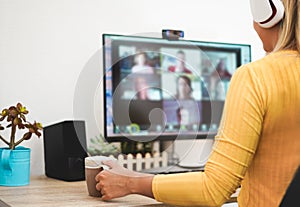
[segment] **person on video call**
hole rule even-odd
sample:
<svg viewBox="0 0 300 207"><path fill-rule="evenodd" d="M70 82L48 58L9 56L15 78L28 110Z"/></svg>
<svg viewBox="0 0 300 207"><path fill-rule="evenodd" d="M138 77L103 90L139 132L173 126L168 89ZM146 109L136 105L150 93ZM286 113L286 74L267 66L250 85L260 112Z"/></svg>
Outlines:
<svg viewBox="0 0 300 207"><path fill-rule="evenodd" d="M130 171L111 161L103 162L112 168L101 172L95 177L98 182L96 186L103 196L104 201L134 193L144 195L165 203L186 206L220 206L241 186L238 198L238 206L243 207L273 207L279 205L300 163L300 85L300 15L299 0L251 0L251 10L254 18L253 26L261 40L267 55L260 59L242 66L233 74L227 95L220 127L216 136L214 147L206 164L204 172L197 172L162 175L151 175ZM256 10L262 8L261 2L272 5L274 16L261 23L256 22ZM280 8L284 8L284 15L277 17L282 13Z"/></svg>
<svg viewBox="0 0 300 207"><path fill-rule="evenodd" d="M142 100L148 100L150 99L148 91L149 89L149 85L146 79L144 78L146 77L144 77L139 76L134 79L134 88L136 93L135 98L135 99Z"/></svg>
<svg viewBox="0 0 300 207"><path fill-rule="evenodd" d="M184 51L180 50L176 53L176 65L172 66L169 66L168 71L173 72L182 73L186 73L191 74L192 72L187 68L186 68L185 64L186 60Z"/></svg>
<svg viewBox="0 0 300 207"><path fill-rule="evenodd" d="M178 100L186 100L193 99L192 94L192 90L191 81L189 77L187 76L182 75L178 77L176 81L176 92L175 99Z"/></svg>
<svg viewBox="0 0 300 207"><path fill-rule="evenodd" d="M225 84L222 80L218 80L216 83L214 91L214 93L211 93L212 99L217 100L225 100L226 95L225 88L224 84Z"/></svg>
<svg viewBox="0 0 300 207"><path fill-rule="evenodd" d="M225 96L225 91L223 85L227 82L229 82L232 76L232 75L228 70L226 66L226 62L224 59L220 59L217 65L215 70L212 74L210 80L210 95L211 99L224 100Z"/></svg>
<svg viewBox="0 0 300 207"><path fill-rule="evenodd" d="M182 107L179 107L176 111L177 118L178 124L179 126L184 125L184 126L189 124L189 111L186 109Z"/></svg>
<svg viewBox="0 0 300 207"><path fill-rule="evenodd" d="M211 75L220 77L221 80L230 80L232 76L232 75L228 70L226 66L226 63L224 59L220 59L216 67L215 72Z"/></svg>
<svg viewBox="0 0 300 207"><path fill-rule="evenodd" d="M178 127L181 129L186 129L193 125L197 126L198 124L199 126L199 119L198 115L199 113L198 108L192 107L196 105L191 105L190 109L183 106L178 107L176 111L177 121Z"/></svg>
<svg viewBox="0 0 300 207"><path fill-rule="evenodd" d="M132 73L143 73L150 74L154 73L153 67L147 64L147 54L144 52L138 52L134 57L134 65L131 70L132 70Z"/></svg>

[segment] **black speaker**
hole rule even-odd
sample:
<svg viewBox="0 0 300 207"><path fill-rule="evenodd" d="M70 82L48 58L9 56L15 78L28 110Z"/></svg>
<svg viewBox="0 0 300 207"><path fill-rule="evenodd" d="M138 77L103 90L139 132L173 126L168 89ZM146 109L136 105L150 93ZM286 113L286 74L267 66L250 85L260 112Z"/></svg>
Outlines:
<svg viewBox="0 0 300 207"><path fill-rule="evenodd" d="M61 122L49 126L45 126L43 130L44 138L44 148L45 168L45 172L46 176L57 179L68 181L77 181L85 179L84 158L87 157L86 136L85 125L85 121L75 120L69 120Z"/></svg>

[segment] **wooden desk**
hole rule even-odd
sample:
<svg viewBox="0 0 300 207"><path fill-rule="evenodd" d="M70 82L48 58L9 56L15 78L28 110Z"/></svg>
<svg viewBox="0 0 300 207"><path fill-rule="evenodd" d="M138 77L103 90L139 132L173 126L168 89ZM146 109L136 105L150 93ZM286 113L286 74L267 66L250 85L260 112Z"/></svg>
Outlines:
<svg viewBox="0 0 300 207"><path fill-rule="evenodd" d="M13 207L51 207L55 206L70 207L87 207L116 206L121 207L154 206L168 206L162 204L158 202L153 199L138 195L130 195L122 198L114 199L113 201L105 202L100 199L102 198L92 197L88 195L85 181L67 182L54 179L44 176L32 177L28 186L10 187L6 187L0 186L0 199L9 205Z"/></svg>
<svg viewBox="0 0 300 207"><path fill-rule="evenodd" d="M139 195L131 195L121 198L111 200L113 201L105 202L100 199L102 198L92 197L88 195L85 181L68 182L54 179L43 176L36 177L32 177L29 185L25 186L13 187L8 187L0 186L0 199L9 205L13 207L51 207L55 206L68 207L99 207L103 206L128 207L145 207L149 206L158 207L172 207L169 205L163 204L154 200L150 198ZM0 201L0 206L2 206Z"/></svg>

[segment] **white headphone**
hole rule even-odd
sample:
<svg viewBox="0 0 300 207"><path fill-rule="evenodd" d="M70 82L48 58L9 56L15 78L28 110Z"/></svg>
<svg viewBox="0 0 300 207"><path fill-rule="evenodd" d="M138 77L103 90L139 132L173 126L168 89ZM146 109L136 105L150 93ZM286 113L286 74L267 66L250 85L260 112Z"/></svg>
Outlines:
<svg viewBox="0 0 300 207"><path fill-rule="evenodd" d="M250 6L254 21L258 23L261 27L266 28L270 28L277 24L280 20L281 21L284 15L284 8L283 3L279 0L250 0Z"/></svg>

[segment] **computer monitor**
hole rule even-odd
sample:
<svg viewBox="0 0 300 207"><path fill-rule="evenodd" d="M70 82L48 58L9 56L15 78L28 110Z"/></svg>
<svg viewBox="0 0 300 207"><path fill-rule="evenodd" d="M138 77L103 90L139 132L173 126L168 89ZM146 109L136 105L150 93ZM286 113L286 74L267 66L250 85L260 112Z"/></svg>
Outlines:
<svg viewBox="0 0 300 207"><path fill-rule="evenodd" d="M185 40L169 40L161 38L108 34L103 34L104 82L104 137L110 142L134 141L143 142L158 140L162 141L180 139L202 139L214 136L217 131L222 113L226 94L232 75L239 66L251 61L251 47L247 44L240 44Z"/></svg>

